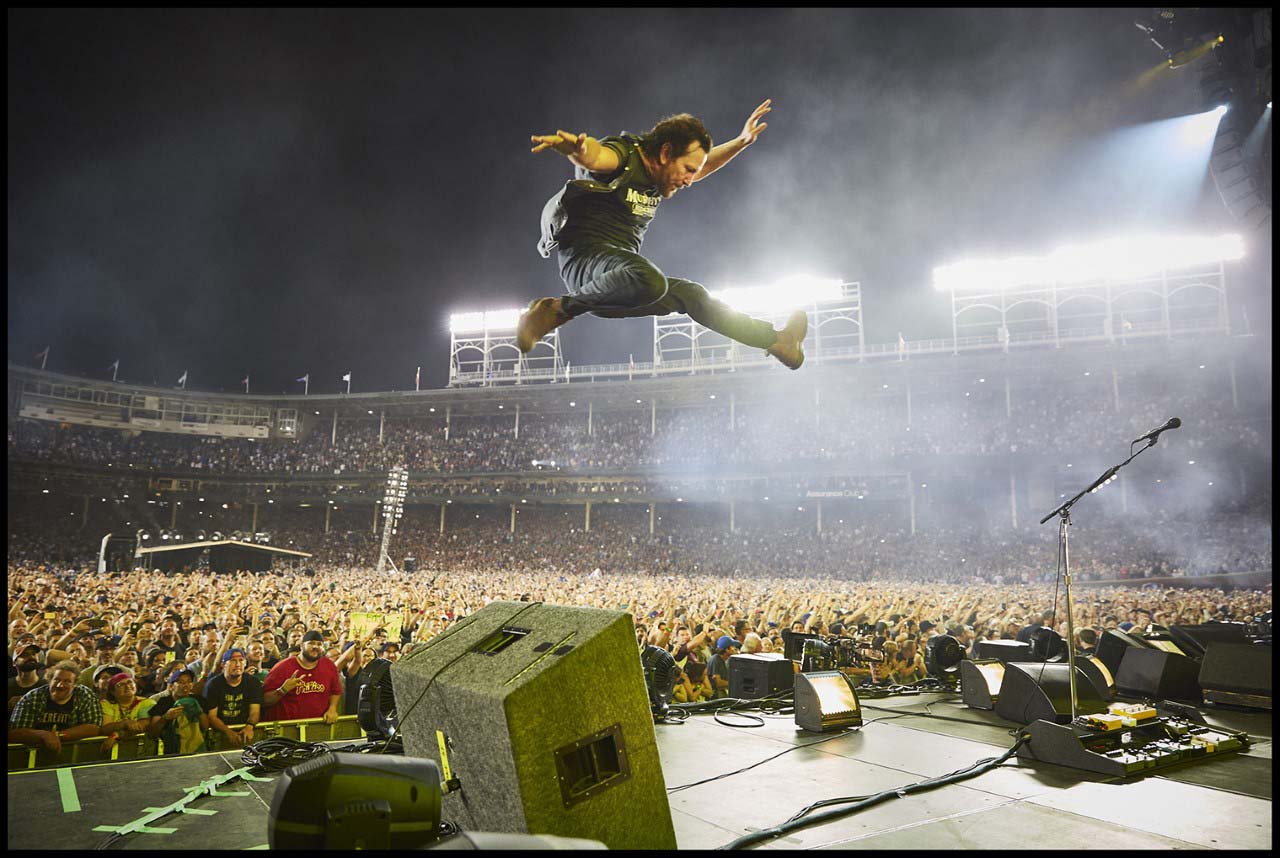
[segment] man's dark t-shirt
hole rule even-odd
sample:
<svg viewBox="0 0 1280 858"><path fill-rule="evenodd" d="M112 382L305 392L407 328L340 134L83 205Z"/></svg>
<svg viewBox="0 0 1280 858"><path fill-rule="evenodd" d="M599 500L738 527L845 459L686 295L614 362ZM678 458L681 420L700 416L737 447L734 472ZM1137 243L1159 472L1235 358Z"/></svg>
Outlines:
<svg viewBox="0 0 1280 858"><path fill-rule="evenodd" d="M47 686L48 682L42 679L38 680L34 685L28 687L24 687L18 684L17 676L9 678L7 686L7 698L20 697L30 691L43 686Z"/></svg>
<svg viewBox="0 0 1280 858"><path fill-rule="evenodd" d="M546 204L543 215L543 239L538 249L546 257L559 242L560 254L569 255L598 246L611 246L639 252L645 233L662 199L643 164L635 135L609 136L599 141L618 155L621 166L615 173L591 173L580 167L575 167L575 179L571 181Z"/></svg>
<svg viewBox="0 0 1280 858"><path fill-rule="evenodd" d="M205 693L210 709L217 708L219 720L228 725L247 723L250 704L263 704L263 688L261 683L255 678L246 674L241 677L239 684L235 688L229 685L224 674L220 673L209 679Z"/></svg>
<svg viewBox="0 0 1280 858"><path fill-rule="evenodd" d="M730 656L717 652L713 654L707 664L707 672L709 676L718 677L727 683L730 679L728 663ZM716 696L725 696L726 692L716 689Z"/></svg>

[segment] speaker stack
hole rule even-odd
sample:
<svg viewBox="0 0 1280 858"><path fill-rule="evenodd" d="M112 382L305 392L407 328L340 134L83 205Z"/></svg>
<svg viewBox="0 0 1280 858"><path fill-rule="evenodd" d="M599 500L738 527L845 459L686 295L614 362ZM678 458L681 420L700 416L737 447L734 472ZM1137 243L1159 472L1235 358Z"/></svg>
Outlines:
<svg viewBox="0 0 1280 858"><path fill-rule="evenodd" d="M1197 677L1206 701L1267 710L1272 710L1272 662L1270 645L1239 643L1209 643Z"/></svg>
<svg viewBox="0 0 1280 858"><path fill-rule="evenodd" d="M405 754L437 760L446 780L456 777L458 786L443 797L442 817L469 831L544 834L601 841L611 849L676 849L676 843L632 618L624 612L520 602L494 602L392 665L391 672Z"/></svg>
<svg viewBox="0 0 1280 858"><path fill-rule="evenodd" d="M1006 665L995 706L998 717L1021 724L1042 720L1065 724L1071 722L1070 667L1067 663L1011 663ZM1076 710L1079 715L1095 714L1107 711L1107 702L1085 672L1076 667Z"/></svg>
<svg viewBox="0 0 1280 858"><path fill-rule="evenodd" d="M795 673L792 661L777 653L739 654L728 658L729 676L729 697L743 699L757 699L793 689Z"/></svg>

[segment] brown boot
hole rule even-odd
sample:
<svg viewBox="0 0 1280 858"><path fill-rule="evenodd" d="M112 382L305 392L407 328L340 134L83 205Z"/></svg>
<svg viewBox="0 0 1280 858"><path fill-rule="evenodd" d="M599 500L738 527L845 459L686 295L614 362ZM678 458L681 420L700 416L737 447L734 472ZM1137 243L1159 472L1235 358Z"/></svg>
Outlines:
<svg viewBox="0 0 1280 858"><path fill-rule="evenodd" d="M522 353L527 353L549 332L570 320L570 316L562 311L560 299L547 297L533 301L525 312L519 318L517 329L517 346Z"/></svg>
<svg viewBox="0 0 1280 858"><path fill-rule="evenodd" d="M776 343L765 351L776 358L784 365L793 370L798 369L804 361L804 354L802 348L803 341L807 333L808 323L807 314L803 311L797 311L789 317L783 329L778 331Z"/></svg>

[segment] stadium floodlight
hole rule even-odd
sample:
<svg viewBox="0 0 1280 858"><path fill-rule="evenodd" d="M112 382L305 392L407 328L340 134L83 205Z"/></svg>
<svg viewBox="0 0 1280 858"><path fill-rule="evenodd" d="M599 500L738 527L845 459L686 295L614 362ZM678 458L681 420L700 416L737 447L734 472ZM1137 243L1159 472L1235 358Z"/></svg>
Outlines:
<svg viewBox="0 0 1280 858"><path fill-rule="evenodd" d="M450 318L450 329L452 333L503 332L516 330L521 309L504 309L489 311L452 314Z"/></svg>
<svg viewBox="0 0 1280 858"><path fill-rule="evenodd" d="M806 274L799 274L786 277L768 286L726 288L712 293L714 297L743 312L753 312L796 308L842 298L842 280L816 277Z"/></svg>
<svg viewBox="0 0 1280 858"><path fill-rule="evenodd" d="M939 291L996 291L1023 286L1058 284L1065 285L1101 280L1132 279L1169 270L1178 270L1215 262L1237 260L1245 255L1243 238L1235 233L1217 236L1159 236L1143 235L1111 239L1087 244L1065 245L1042 257L1017 257L1001 260L991 259L973 260L937 267L933 271L934 288Z"/></svg>

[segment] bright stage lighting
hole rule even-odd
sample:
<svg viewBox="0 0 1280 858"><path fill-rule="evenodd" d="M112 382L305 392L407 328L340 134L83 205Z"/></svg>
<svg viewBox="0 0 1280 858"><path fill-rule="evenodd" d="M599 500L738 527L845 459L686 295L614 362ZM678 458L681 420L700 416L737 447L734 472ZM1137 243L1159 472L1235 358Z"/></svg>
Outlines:
<svg viewBox="0 0 1280 858"><path fill-rule="evenodd" d="M839 299L843 296L842 283L839 279L820 278L805 274L798 274L784 278L769 286L729 288L710 293L716 298L743 312L774 311L796 308Z"/></svg>
<svg viewBox="0 0 1280 858"><path fill-rule="evenodd" d="M489 332L502 332L515 330L521 310L517 309L491 311L454 314L450 315L450 329L452 333Z"/></svg>
<svg viewBox="0 0 1280 858"><path fill-rule="evenodd" d="M995 291L1023 286L1059 284L1064 285L1101 280L1132 279L1169 270L1178 270L1212 262L1236 260L1244 256L1243 239L1238 234L1215 236L1131 236L1086 244L1066 245L1043 257L1017 257L1001 260L972 260L934 268L934 288L940 291Z"/></svg>

